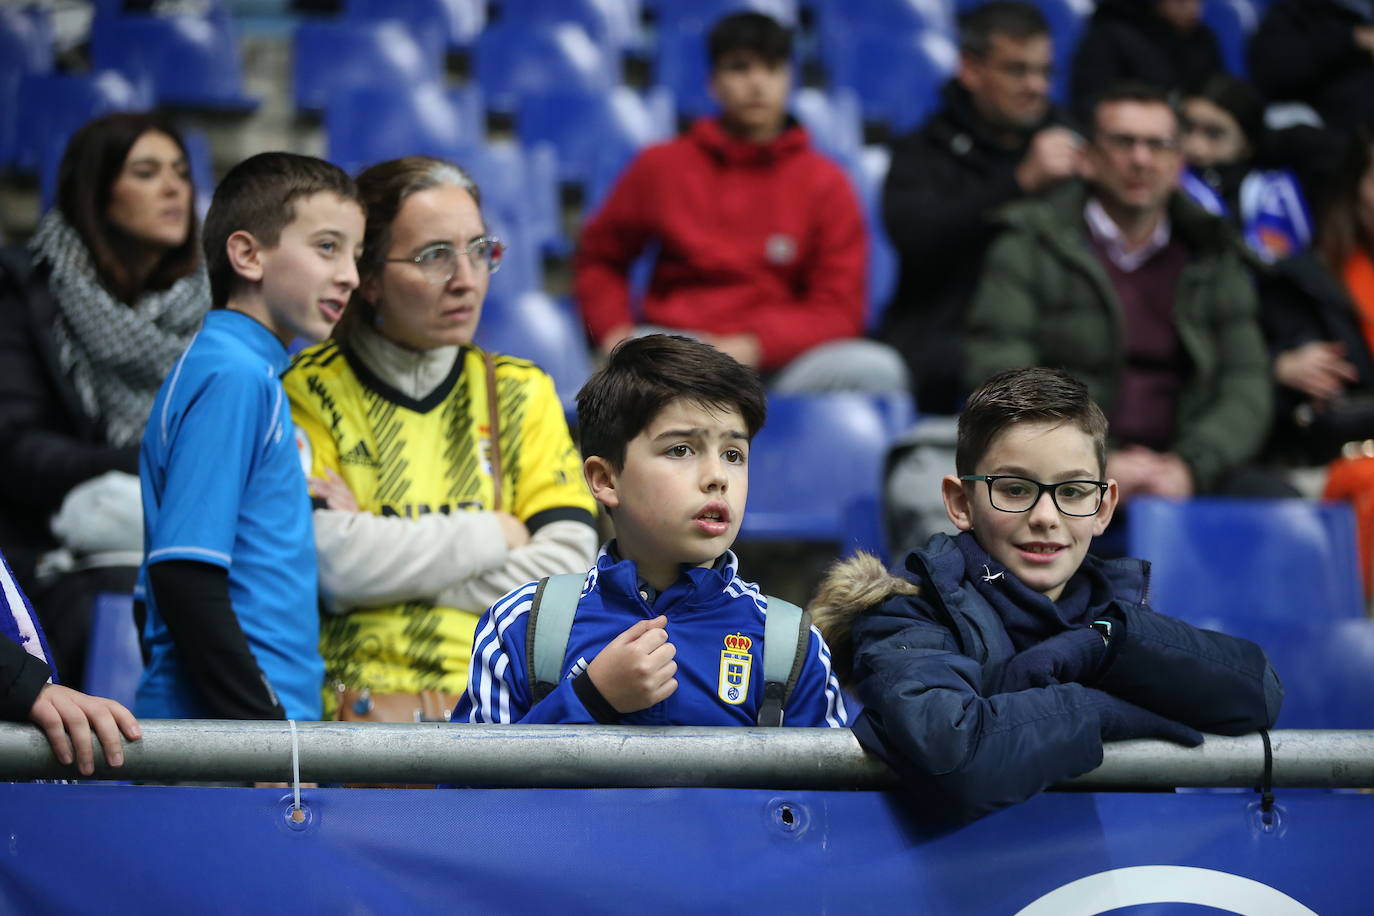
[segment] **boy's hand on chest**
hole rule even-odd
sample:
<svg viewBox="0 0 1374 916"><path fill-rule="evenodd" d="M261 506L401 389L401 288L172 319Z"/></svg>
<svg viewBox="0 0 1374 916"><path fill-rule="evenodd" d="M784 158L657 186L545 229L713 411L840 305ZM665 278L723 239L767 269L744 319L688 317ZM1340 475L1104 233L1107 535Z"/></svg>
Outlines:
<svg viewBox="0 0 1374 916"><path fill-rule="evenodd" d="M588 675L602 696L622 715L645 709L663 701L677 690L676 647L669 641L666 629L667 617L661 615L651 620L638 621L615 637L588 665Z"/></svg>

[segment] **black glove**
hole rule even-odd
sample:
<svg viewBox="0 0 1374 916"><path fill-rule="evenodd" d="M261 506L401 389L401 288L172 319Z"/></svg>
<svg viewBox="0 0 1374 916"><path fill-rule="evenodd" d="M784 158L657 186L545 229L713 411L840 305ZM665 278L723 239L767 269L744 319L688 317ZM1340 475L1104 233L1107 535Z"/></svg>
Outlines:
<svg viewBox="0 0 1374 916"><path fill-rule="evenodd" d="M1161 716L1106 692L1092 688L1085 688L1093 701L1091 707L1099 714L1100 734L1103 741L1112 741L1142 738L1154 738L1166 740L1189 747L1196 747L1203 743L1203 735L1191 727Z"/></svg>
<svg viewBox="0 0 1374 916"><path fill-rule="evenodd" d="M1005 693L1069 682L1092 682L1106 655L1107 645L1100 632L1089 627L1079 627L1056 635L1013 656L1005 666L996 692Z"/></svg>

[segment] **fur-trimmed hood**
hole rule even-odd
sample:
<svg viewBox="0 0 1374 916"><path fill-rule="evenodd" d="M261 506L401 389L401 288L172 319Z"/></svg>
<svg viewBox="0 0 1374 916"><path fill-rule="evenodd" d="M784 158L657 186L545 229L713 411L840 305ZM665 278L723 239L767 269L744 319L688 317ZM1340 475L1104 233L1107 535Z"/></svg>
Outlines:
<svg viewBox="0 0 1374 916"><path fill-rule="evenodd" d="M857 616L866 610L875 607L894 595L913 595L919 593L919 587L907 580L891 574L876 556L859 550L854 556L834 563L827 572L808 608L814 623L821 632L830 648L833 668L843 682L849 679L853 665L852 627Z"/></svg>

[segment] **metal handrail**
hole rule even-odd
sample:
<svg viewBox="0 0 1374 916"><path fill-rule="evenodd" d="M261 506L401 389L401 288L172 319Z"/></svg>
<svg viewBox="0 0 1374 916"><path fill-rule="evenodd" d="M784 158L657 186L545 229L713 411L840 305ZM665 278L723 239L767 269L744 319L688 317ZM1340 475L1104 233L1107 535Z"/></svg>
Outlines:
<svg viewBox="0 0 1374 916"><path fill-rule="evenodd" d="M417 724L296 722L294 746L302 782L431 784L501 787L700 787L882 790L896 785L898 779L880 760L864 752L848 729L770 729L744 728ZM291 781L294 737L289 723L210 720L142 720L142 739L126 745L122 768L98 767L94 778L149 781ZM1210 736L1195 750L1152 739L1106 744L1102 766L1065 784L1066 788L1102 790L1149 790L1172 787L1255 787L1264 779L1264 749L1259 734L1236 737ZM1374 788L1374 731L1285 730L1271 732L1274 787ZM0 724L0 779L71 779L76 770L58 764L40 730L30 725Z"/></svg>

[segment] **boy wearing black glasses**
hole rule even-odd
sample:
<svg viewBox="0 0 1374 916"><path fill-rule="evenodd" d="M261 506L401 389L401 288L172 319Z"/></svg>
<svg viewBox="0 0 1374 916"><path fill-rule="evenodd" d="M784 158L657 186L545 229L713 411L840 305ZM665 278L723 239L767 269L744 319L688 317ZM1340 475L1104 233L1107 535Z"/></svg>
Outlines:
<svg viewBox="0 0 1374 916"><path fill-rule="evenodd" d="M1198 730L1235 735L1273 726L1283 691L1261 648L1247 640L1208 631L1156 613L1145 603L1149 569L1142 560L1102 560L1086 555L1090 540L1108 526L1118 499L1117 482L1105 478L1107 420L1082 383L1057 369L1011 369L993 376L971 396L959 421L956 468L942 483L945 507L960 535L938 535L906 558L904 579L889 577L872 557L860 557L831 572L812 611L833 650L834 664L866 707L853 729L861 740L955 820L967 820L1019 801L1101 764L1103 741L1155 737L1194 747L1204 740Z"/></svg>

